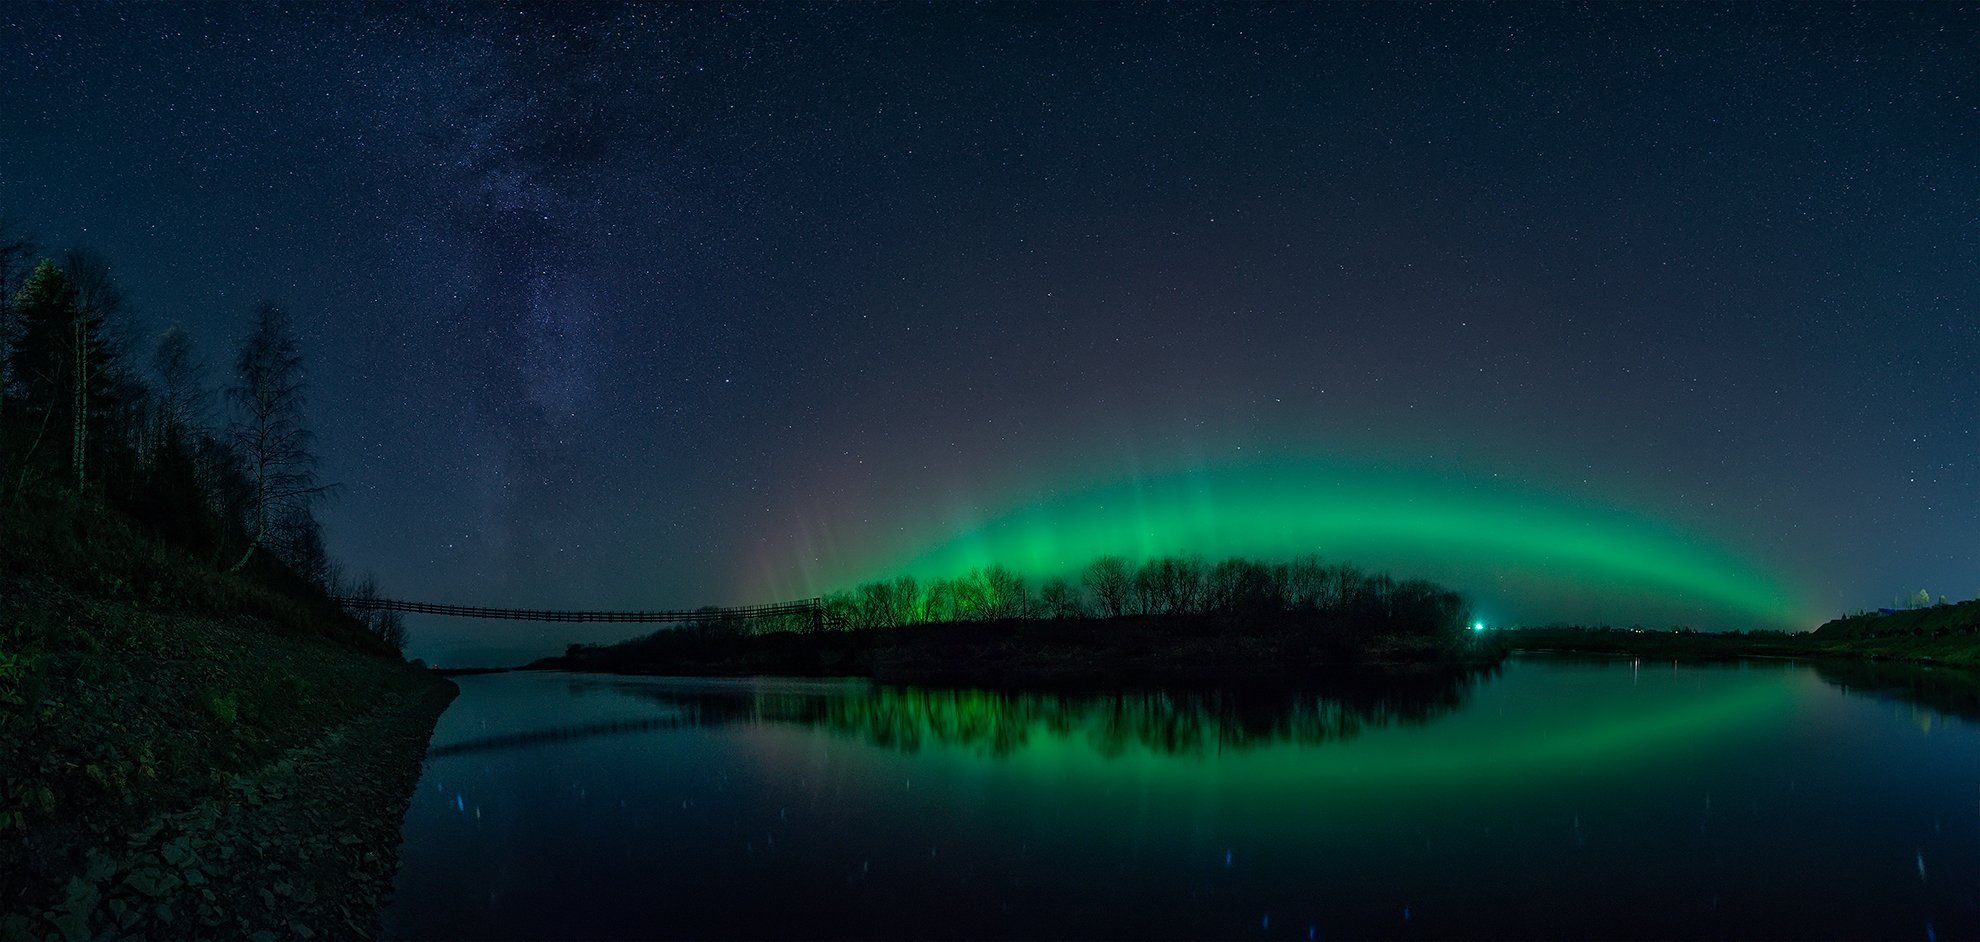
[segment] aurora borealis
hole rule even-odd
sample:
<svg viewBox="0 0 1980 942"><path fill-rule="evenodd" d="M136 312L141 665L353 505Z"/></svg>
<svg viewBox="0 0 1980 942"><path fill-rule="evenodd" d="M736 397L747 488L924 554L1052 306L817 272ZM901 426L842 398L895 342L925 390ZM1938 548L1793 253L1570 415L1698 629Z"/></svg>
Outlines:
<svg viewBox="0 0 1980 942"><path fill-rule="evenodd" d="M397 598L525 608L670 609L808 595L898 571L934 575L997 562L1047 577L1098 553L1303 554L1449 583L1492 622L1798 629L1913 594L1980 596L1980 196L1972 62L1980 21L1961 5L1271 5L1114 6L104 4L15 4L0 20L0 218L53 249L89 245L112 261L141 339L181 321L216 377L263 297L292 312L309 369L308 419L333 498L318 507L329 556ZM448 664L515 663L623 632L413 618L412 654Z"/></svg>
<svg viewBox="0 0 1980 942"><path fill-rule="evenodd" d="M1716 545L1708 536L1611 506L1580 503L1541 490L1492 479L1472 480L1397 465L1281 459L1053 490L1048 496L971 523L938 527L935 540L871 554L859 569L824 569L809 591L829 591L857 580L906 573L926 578L954 576L998 563L1038 577L1071 576L1097 555L1120 554L1136 559L1179 554L1287 559L1306 552L1465 586L1486 619L1538 612L1599 623L1606 613L1625 611L1699 627L1790 629L1804 626L1817 613L1782 574Z"/></svg>

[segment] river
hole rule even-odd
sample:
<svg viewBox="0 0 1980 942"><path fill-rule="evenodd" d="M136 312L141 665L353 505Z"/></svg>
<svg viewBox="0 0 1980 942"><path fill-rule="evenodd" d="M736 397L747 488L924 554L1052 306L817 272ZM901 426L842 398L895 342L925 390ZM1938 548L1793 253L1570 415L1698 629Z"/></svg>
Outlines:
<svg viewBox="0 0 1980 942"><path fill-rule="evenodd" d="M529 673L460 677L461 695L439 722L427 767L405 823L401 868L385 930L390 938L1218 937L1272 939L1481 936L1954 938L1980 936L1980 728L1980 684L1961 672L1757 661L1720 665L1526 658L1469 678L1360 679L1297 689L1080 694L1002 693L879 687L856 681L710 680Z"/></svg>

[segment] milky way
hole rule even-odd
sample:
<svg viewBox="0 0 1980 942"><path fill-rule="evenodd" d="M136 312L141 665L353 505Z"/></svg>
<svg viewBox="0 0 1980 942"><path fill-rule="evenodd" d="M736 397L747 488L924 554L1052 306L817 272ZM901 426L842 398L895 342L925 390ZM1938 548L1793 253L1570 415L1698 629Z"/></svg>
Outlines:
<svg viewBox="0 0 1980 942"><path fill-rule="evenodd" d="M344 486L324 512L332 552L397 594L463 603L658 607L742 600L966 539L970 523L1070 501L1068 487L1296 453L1364 466L1436 467L1452 481L1513 480L1566 506L1616 507L1663 523L1783 585L1795 622L1913 592L1980 595L1979 204L1973 9L1932 7L792 7L362 8L344 5L123 7L18 4L0 13L0 211L53 245L89 242L111 256L150 329L183 320L218 366L257 298L281 299L303 324L325 477ZM1640 588L1503 592L1481 579L1509 622L1600 615L1620 623L1685 615L1726 626L1764 620L1738 605L1659 601ZM556 648L569 637L532 628L419 622L414 652L453 660Z"/></svg>

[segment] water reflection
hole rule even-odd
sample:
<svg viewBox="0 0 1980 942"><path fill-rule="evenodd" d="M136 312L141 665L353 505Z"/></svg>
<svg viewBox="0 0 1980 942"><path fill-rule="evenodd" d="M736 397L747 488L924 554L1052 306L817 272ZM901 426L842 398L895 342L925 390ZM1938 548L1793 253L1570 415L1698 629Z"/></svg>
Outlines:
<svg viewBox="0 0 1980 942"><path fill-rule="evenodd" d="M784 938L1903 937L1980 937L1980 687L1974 674L1877 665L1522 659L1488 675L1342 678L1304 689L1019 692L876 687L863 683L510 674L463 678L410 811L388 938Z"/></svg>
<svg viewBox="0 0 1980 942"><path fill-rule="evenodd" d="M652 719L611 721L573 724L530 731L480 737L431 747L428 754L430 758L443 758L476 753L505 751L603 737L669 731L686 725L681 717L667 716Z"/></svg>
<svg viewBox="0 0 1980 942"><path fill-rule="evenodd" d="M1276 744L1316 745L1347 740L1374 728L1421 724L1459 709L1469 691L1494 672L1357 673L1297 688L1175 689L1128 692L1020 692L870 686L862 682L757 681L737 683L627 681L586 677L569 681L574 696L610 692L660 707L660 715L650 718L581 723L479 737L435 746L430 754L440 757L531 747L556 742L738 724L779 724L820 727L898 751L915 752L929 744L966 747L1002 757L1024 748L1042 732L1058 738L1078 737L1099 754L1112 757L1136 747L1165 755L1198 755Z"/></svg>
<svg viewBox="0 0 1980 942"><path fill-rule="evenodd" d="M1845 691L1906 703L1970 722L1980 722L1980 672L1965 669L1863 661L1815 662L1814 671L1825 681Z"/></svg>

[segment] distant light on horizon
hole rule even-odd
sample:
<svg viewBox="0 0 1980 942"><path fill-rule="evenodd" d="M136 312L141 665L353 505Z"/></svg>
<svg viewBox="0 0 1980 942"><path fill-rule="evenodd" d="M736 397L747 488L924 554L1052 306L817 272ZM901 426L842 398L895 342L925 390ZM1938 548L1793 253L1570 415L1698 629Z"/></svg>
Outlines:
<svg viewBox="0 0 1980 942"><path fill-rule="evenodd" d="M924 583L993 565L1071 586L1095 555L1286 561L1306 555L1448 587L1514 626L1554 623L1799 630L1923 585L1973 588L1980 474L1970 372L1980 348L1973 197L1944 183L1970 152L1971 17L1957 7L1668 6L1556 15L1525 7L1302 6L881 9L791 4L745 19L717 6L447 7L56 3L0 11L0 244L32 234L40 256L96 245L134 312L105 326L134 340L176 321L218 387L256 300L275 300L296 318L315 459L342 496L316 508L328 557L395 597L545 608L670 609L803 598L909 573ZM410 654L461 666L534 659L617 631L413 617ZM1663 160L1719 151L1742 159L1685 163L1677 210ZM1875 159L1838 170L1835 140L1880 142ZM977 55L924 55L933 37L961 37ZM1399 56L1384 36L1449 53ZM1508 52L1498 37L1548 31ZM210 180L239 198L196 198ZM1876 69L1847 52L1876 43Z"/></svg>
<svg viewBox="0 0 1980 942"><path fill-rule="evenodd" d="M1172 467L1083 481L1073 478L962 511L917 517L904 509L895 528L852 519L814 524L809 530L840 535L829 547L806 545L796 562L770 555L758 558L766 575L747 596L807 597L904 574L928 581L1003 566L1033 579L1077 578L1081 569L1098 556L1119 555L1134 563L1166 555L1233 556L1279 561L1316 553L1329 561L1423 578L1465 593L1477 607L1543 620L1701 620L1727 627L1752 624L1786 627L1808 622L1816 609L1789 570L1752 546L1724 539L1672 507L1642 507L1546 481L1422 464L1403 459L1288 454L1237 460L1195 460Z"/></svg>

